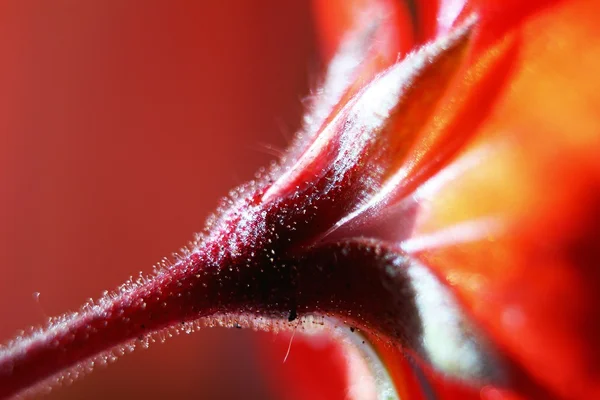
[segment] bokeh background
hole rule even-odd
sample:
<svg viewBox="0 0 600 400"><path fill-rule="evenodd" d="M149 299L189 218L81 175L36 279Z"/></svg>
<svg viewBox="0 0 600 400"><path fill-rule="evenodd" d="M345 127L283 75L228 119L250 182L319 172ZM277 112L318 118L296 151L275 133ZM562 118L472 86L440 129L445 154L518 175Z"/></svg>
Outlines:
<svg viewBox="0 0 600 400"><path fill-rule="evenodd" d="M310 1L234 0L220 2L173 0L7 0L0 2L0 342L6 341L19 329L42 323L46 317L75 309L89 297L95 298L140 271L150 272L153 264L185 244L228 190L250 178L259 166L268 164L289 141L300 123L304 99L322 71ZM338 357L329 342L314 346L296 339L286 364L282 363L289 339L237 330L207 330L191 335L184 335L124 357L110 368L101 368L73 385L53 391L49 399L160 398L252 399L343 398L343 384L326 374ZM290 375L305 384L289 388Z"/></svg>

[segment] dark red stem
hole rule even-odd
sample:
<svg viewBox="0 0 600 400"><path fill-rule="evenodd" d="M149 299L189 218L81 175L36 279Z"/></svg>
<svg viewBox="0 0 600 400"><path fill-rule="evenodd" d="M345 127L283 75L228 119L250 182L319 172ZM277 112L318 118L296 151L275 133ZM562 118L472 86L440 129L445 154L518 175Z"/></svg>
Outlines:
<svg viewBox="0 0 600 400"><path fill-rule="evenodd" d="M221 248L215 242L181 260L171 267L145 282L126 285L115 295L109 295L76 313L53 322L49 327L27 337L17 338L4 349L0 350L0 399L11 396L65 370L128 341L142 341L150 334L167 327L179 327L183 323L218 314L246 315L256 322L282 321L286 324L308 314L336 316L359 328L378 327L379 331L397 339L419 330L418 321L411 321L412 309L412 292L405 290L397 290L406 278L401 274L396 278L382 279L376 266L388 263L386 253L366 244L352 243L332 245L308 252L302 257L279 257L272 262L250 262L241 257L221 257L222 265L212 265L215 255Z"/></svg>
<svg viewBox="0 0 600 400"><path fill-rule="evenodd" d="M212 310L201 294L204 282L210 280L210 276L204 275L196 282L194 291L190 290L192 283L183 276L185 264L200 271L204 269L199 258L195 257L175 266L169 274L164 273L160 274L145 284L139 285L112 296L108 296L74 314L58 319L47 328L28 337L18 338L6 349L0 350L0 398L8 397L48 377L113 347L131 339L142 338L149 333L179 322L209 314Z"/></svg>

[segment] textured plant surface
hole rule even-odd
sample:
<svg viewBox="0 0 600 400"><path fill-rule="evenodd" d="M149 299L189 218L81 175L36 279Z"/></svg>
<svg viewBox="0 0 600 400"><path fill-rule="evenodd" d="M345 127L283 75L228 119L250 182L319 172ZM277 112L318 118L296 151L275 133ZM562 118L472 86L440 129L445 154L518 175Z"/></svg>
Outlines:
<svg viewBox="0 0 600 400"><path fill-rule="evenodd" d="M279 162L257 173L255 180L233 190L194 241L150 276L141 276L72 313L51 319L48 325L21 335L0 348L0 397L29 393L74 378L119 355L168 335L205 326L251 327L271 330L343 326L374 344L400 398L478 398L491 399L538 398L594 398L599 395L598 297L600 249L598 105L600 54L596 2L590 0L517 2L455 1L378 1L315 1L326 51L336 49L322 87L315 92L301 131Z"/></svg>

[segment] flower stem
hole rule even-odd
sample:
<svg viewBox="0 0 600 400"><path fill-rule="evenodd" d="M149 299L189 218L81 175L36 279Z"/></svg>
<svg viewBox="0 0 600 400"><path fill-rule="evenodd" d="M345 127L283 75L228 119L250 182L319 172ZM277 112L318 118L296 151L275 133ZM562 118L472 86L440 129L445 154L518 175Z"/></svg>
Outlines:
<svg viewBox="0 0 600 400"><path fill-rule="evenodd" d="M29 336L17 337L5 348L0 348L0 398L8 397L68 368L76 366L80 363L130 340L143 340L148 334L184 321L212 313L214 305L201 292L209 293L202 283L207 285L213 275L202 273L194 284L184 274L192 268L200 272L204 269L200 257L191 257L178 263L167 272L163 272L143 283L130 283L123 285L118 293L107 295L95 303L84 306L80 311L61 317L53 319L47 327L33 332ZM90 367L94 365L94 361L90 361Z"/></svg>
<svg viewBox="0 0 600 400"><path fill-rule="evenodd" d="M308 251L305 257L283 256L272 262L272 257L252 259L245 256L224 253L219 243L221 239L203 245L153 277L123 284L115 293L106 295L94 303L87 304L76 313L53 319L47 327L15 339L0 351L0 398L5 398L26 390L71 379L113 356L112 351L117 347L117 352L146 343L155 333L167 328L179 329L193 326L200 320L212 324L216 322L232 326L247 325L269 329L297 327L304 323L306 316L334 316L351 327L380 333L385 337L402 342L418 336L419 328L411 292L401 266L397 274L388 275L387 271L393 259L385 250L365 244L350 242Z"/></svg>

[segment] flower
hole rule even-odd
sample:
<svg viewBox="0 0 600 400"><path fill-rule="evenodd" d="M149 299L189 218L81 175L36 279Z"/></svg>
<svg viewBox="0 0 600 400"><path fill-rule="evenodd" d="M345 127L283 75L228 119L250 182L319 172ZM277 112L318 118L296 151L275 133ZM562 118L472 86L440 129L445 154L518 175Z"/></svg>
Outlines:
<svg viewBox="0 0 600 400"><path fill-rule="evenodd" d="M232 191L206 229L173 264L151 276L128 282L115 292L24 337L15 338L0 354L0 395L11 395L65 368L85 368L116 345L128 348L148 342L162 329L191 330L204 325L249 326L271 330L317 324L332 317L352 330L358 329L378 346L403 397L426 397L430 391L441 396L503 398L508 396L578 398L596 395L597 283L598 231L596 191L598 179L595 70L599 61L591 1L517 3L457 2L423 2L403 11L396 2L365 3L350 14L360 17L359 28L345 39L295 143L274 168L259 172L256 180ZM422 16L411 35L404 24L411 13Z"/></svg>
<svg viewBox="0 0 600 400"><path fill-rule="evenodd" d="M598 276L600 227L598 221L598 119L593 111L598 103L596 70L599 62L594 3L585 1L521 2L441 2L438 9L472 10L481 18L472 45L472 66L491 55L497 58L496 65L488 64L470 76L468 66L462 77L467 95L460 94L460 84L449 91L429 125L425 122L424 138L439 135L423 153L430 163L444 157L443 166L431 180L419 177L414 199L420 205L411 237L401 245L413 257L431 268L456 294L469 314L505 354L509 355L528 378L543 390L539 397L597 398L598 332ZM448 144L443 135L454 140L465 140L457 154L445 160ZM431 31L431 21L447 22L442 13L424 24L426 30ZM422 2L421 15L426 15L431 2ZM474 76L477 83L469 85Z"/></svg>

